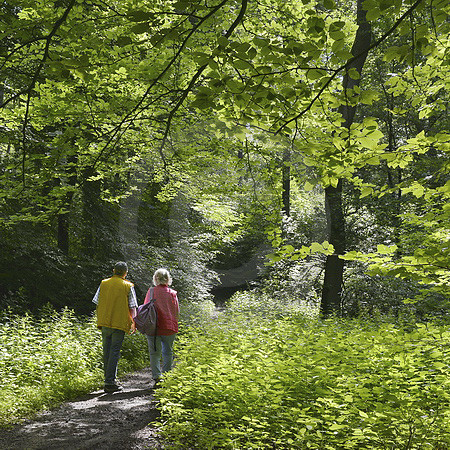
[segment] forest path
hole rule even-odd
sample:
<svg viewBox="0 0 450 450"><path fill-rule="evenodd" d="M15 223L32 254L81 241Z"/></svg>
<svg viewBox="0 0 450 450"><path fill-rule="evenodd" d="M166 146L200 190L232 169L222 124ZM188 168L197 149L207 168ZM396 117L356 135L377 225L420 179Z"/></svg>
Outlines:
<svg viewBox="0 0 450 450"><path fill-rule="evenodd" d="M0 450L44 450L54 449L65 450L98 449L103 450L117 449L130 450L153 449L163 449L162 441L158 439L156 430L148 424L158 418L159 414L150 384L150 372L148 368L126 376L121 382L124 388L121 392L106 395L102 390L98 390L60 406L52 410L41 413L33 419L9 429L0 429Z"/></svg>

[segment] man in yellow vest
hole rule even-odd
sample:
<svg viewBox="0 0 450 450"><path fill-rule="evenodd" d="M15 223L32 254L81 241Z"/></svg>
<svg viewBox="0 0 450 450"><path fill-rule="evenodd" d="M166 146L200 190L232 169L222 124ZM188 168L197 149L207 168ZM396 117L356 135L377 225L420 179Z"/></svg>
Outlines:
<svg viewBox="0 0 450 450"><path fill-rule="evenodd" d="M133 318L136 313L137 303L136 296L133 284L125 279L128 272L128 268L126 262L117 262L114 267L114 273L112 277L102 281L92 301L97 305L97 325L102 331L103 356L105 380L104 391L110 393L119 391L123 388L116 381L118 361L120 357L120 353L125 334L134 331L134 325Z"/></svg>

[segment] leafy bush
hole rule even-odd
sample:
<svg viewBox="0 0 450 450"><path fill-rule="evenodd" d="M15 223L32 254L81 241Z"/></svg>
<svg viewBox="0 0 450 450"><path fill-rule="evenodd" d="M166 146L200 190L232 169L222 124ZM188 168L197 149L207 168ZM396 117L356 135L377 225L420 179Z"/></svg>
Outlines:
<svg viewBox="0 0 450 450"><path fill-rule="evenodd" d="M410 309L403 302L405 298L414 297L418 292L417 287L411 283L397 278L392 277L372 276L366 273L367 267L362 264L353 264L345 270L345 280L343 296L343 311L345 315L356 317L361 314L372 316L380 314L394 317L398 316L401 310ZM415 311L410 311L413 315Z"/></svg>
<svg viewBox="0 0 450 450"><path fill-rule="evenodd" d="M318 308L302 299L295 299L285 296L274 297L258 290L252 290L254 291L240 292L235 293L226 304L226 314L233 316L240 315L253 317L257 316L262 318L281 317L291 317L296 316L313 318L317 318L318 314Z"/></svg>
<svg viewBox="0 0 450 450"><path fill-rule="evenodd" d="M390 276L368 275L366 265L353 263L345 270L345 277L344 290L342 302L344 315L353 317L362 315L370 317L388 316L397 321L411 321L438 320L448 323L450 316L449 300L437 293L431 293L421 294L421 287L413 281Z"/></svg>
<svg viewBox="0 0 450 450"><path fill-rule="evenodd" d="M209 300L203 300L201 301L192 301L188 303L182 303L180 307L180 322L191 326L196 325L203 324L208 321L209 321L215 309L215 306L213 302Z"/></svg>
<svg viewBox="0 0 450 450"><path fill-rule="evenodd" d="M5 314L0 325L0 340L1 344L0 363L0 425L13 423L35 411L47 408L57 403L98 387L103 381L101 334L97 329L93 319L78 319L70 309L64 309L60 314L47 307L40 311L40 318L29 315L21 316ZM148 356L146 340L138 334L125 338L119 368L119 374L144 367L148 362Z"/></svg>
<svg viewBox="0 0 450 450"><path fill-rule="evenodd" d="M176 448L226 449L251 448L303 449L308 448L333 449L385 448L442 449L450 447L450 383L448 372L450 366L449 331L434 325L417 325L413 331L406 331L388 323L375 324L358 320L329 320L322 322L303 317L270 319L258 314L253 318L248 310L243 314L223 314L206 328L189 331L180 337L178 353L180 363L167 377L161 389L156 394L160 401L162 413L161 430Z"/></svg>

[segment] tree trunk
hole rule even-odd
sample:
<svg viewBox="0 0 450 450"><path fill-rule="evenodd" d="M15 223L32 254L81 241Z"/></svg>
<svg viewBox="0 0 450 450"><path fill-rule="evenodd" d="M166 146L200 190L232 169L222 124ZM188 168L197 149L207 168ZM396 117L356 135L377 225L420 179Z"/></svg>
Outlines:
<svg viewBox="0 0 450 450"><path fill-rule="evenodd" d="M341 303L343 280L344 261L337 256L343 254L346 248L345 221L342 205L342 189L343 181L339 180L337 187L328 186L325 190L325 206L327 218L327 232L329 241L334 247L335 251L333 255L327 256L325 267L325 274L322 295L321 309L324 316L328 316L334 312L341 312Z"/></svg>
<svg viewBox="0 0 450 450"><path fill-rule="evenodd" d="M68 256L69 252L69 223L68 214L59 214L58 217L58 224L57 235L58 247L64 255Z"/></svg>
<svg viewBox="0 0 450 450"><path fill-rule="evenodd" d="M285 216L290 217L290 192L291 188L290 175L290 150L287 148L284 152L283 156L282 167L282 210Z"/></svg>
<svg viewBox="0 0 450 450"><path fill-rule="evenodd" d="M343 181L340 179L336 187L329 186L325 190L325 205L327 217L327 223L329 242L335 247L335 254L326 257L325 273L321 304L321 312L325 317L333 313L342 313L342 296L344 261L338 257L346 251L345 232L345 220L342 202L342 191ZM371 25L366 19L366 12L362 6L363 0L357 0L357 20L358 28L352 48L352 55L358 56L348 68L343 80L343 90L351 89L360 84L360 78L355 80L348 76L348 71L354 67L361 75L371 41ZM357 108L345 103L338 109L344 120L344 125L349 131Z"/></svg>
<svg viewBox="0 0 450 450"><path fill-rule="evenodd" d="M70 214L68 213L58 214L57 233L57 237L58 247L64 255L68 256L70 248ZM73 187L77 184L77 175L75 166L78 160L77 155L72 155L68 157L69 166L66 170L68 184ZM73 192L66 193L62 207L69 211L72 206ZM61 180L58 181L61 185Z"/></svg>
<svg viewBox="0 0 450 450"><path fill-rule="evenodd" d="M101 181L99 180L92 181L88 179L94 174L91 169L86 169L83 174L82 193L82 219L81 244L82 252L84 256L98 257L99 249L99 241L98 236L100 227L105 228L105 222L102 217L102 211L100 198L101 196Z"/></svg>

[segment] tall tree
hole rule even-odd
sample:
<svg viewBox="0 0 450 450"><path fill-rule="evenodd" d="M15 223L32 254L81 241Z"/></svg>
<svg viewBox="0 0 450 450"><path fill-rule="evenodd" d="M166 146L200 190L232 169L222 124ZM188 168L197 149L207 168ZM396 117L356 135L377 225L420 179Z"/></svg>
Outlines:
<svg viewBox="0 0 450 450"><path fill-rule="evenodd" d="M328 315L332 312L340 312L343 281L344 262L339 256L344 254L346 249L345 224L342 201L343 180L339 179L336 186L328 186L325 190L325 202L328 226L329 242L334 246L334 254L326 256L325 275L322 293L321 310L324 315ZM343 89L345 97L354 95L355 86L360 86L361 75L371 43L372 36L370 23L366 17L366 11L363 6L363 0L357 0L356 22L358 26L351 52L353 59L346 69L343 79ZM339 107L339 112L342 116L344 126L348 131L349 139L356 110L356 106L350 99Z"/></svg>

